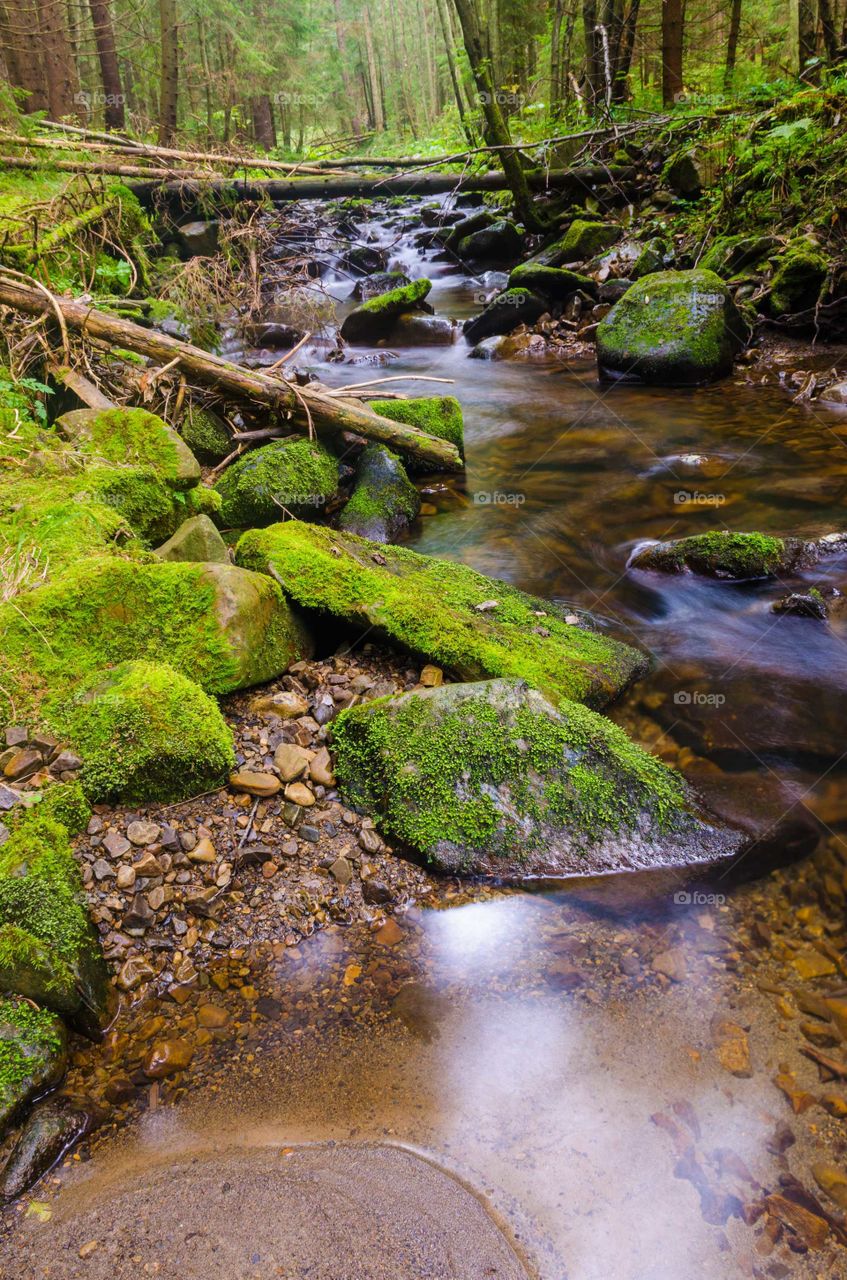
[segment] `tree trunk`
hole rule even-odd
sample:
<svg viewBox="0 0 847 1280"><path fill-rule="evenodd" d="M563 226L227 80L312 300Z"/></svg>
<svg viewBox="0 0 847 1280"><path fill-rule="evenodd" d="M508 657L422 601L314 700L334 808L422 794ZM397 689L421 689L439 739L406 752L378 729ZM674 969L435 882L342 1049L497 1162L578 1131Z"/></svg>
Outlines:
<svg viewBox="0 0 847 1280"><path fill-rule="evenodd" d="M78 115L78 105L75 101L78 83L69 40L64 6L57 0L37 0L39 21L38 35L43 53L43 65L47 83L48 110L50 115L57 120L67 115Z"/></svg>
<svg viewBox="0 0 847 1280"><path fill-rule="evenodd" d="M161 47L161 78L158 140L160 145L168 146L176 137L178 104L178 45L177 0L159 0L160 35Z"/></svg>
<svg viewBox="0 0 847 1280"><path fill-rule="evenodd" d="M352 78L350 74L347 59L347 44L341 5L341 0L334 0L336 40L339 56L339 62L346 107L350 113L350 119L353 133L358 135L363 132L363 126L361 118L355 105L356 97Z"/></svg>
<svg viewBox="0 0 847 1280"><path fill-rule="evenodd" d="M727 41L725 66L724 70L723 85L724 92L728 94L732 91L737 55L737 50L740 31L741 9L742 0L732 0L730 15L730 21Z"/></svg>
<svg viewBox="0 0 847 1280"><path fill-rule="evenodd" d="M837 59L839 44L833 12L832 0L818 0L818 9L826 57L829 62L833 62Z"/></svg>
<svg viewBox="0 0 847 1280"><path fill-rule="evenodd" d="M270 98L268 94L260 94L252 99L251 108L254 136L257 144L266 151L274 150L276 143Z"/></svg>
<svg viewBox="0 0 847 1280"><path fill-rule="evenodd" d="M452 37L447 0L435 0L446 53L449 73L463 132L470 146L474 145L475 141L474 134L466 115L464 97L459 69Z"/></svg>
<svg viewBox="0 0 847 1280"><path fill-rule="evenodd" d="M673 105L683 90L683 0L662 0L662 86L663 102L665 106Z"/></svg>
<svg viewBox="0 0 847 1280"><path fill-rule="evenodd" d="M597 8L596 0L583 0L582 8L586 57L586 72L587 96L593 113L602 98L603 75L602 60L602 50L599 36Z"/></svg>
<svg viewBox="0 0 847 1280"><path fill-rule="evenodd" d="M631 69L640 4L640 0L631 0L625 17L620 35L615 66L615 76L613 88L613 100L618 103L625 101L627 94L628 77Z"/></svg>
<svg viewBox="0 0 847 1280"><path fill-rule="evenodd" d="M478 90L486 126L486 141L491 145L509 147L512 140L498 101L477 7L477 0L454 0L463 33L465 47ZM535 211L520 156L518 152L506 149L498 154L515 201L516 211L528 230L539 230L541 223Z"/></svg>
<svg viewBox="0 0 847 1280"><path fill-rule="evenodd" d="M108 0L89 0L89 4L98 56L104 97L104 119L106 129L121 131L125 128L124 99L116 50L114 31Z"/></svg>
<svg viewBox="0 0 847 1280"><path fill-rule="evenodd" d="M25 94L22 104L25 113L48 112L47 82L43 64L43 52L38 41L33 38L39 27L39 19L34 0L1 0L0 5L0 44L10 83Z"/></svg>
<svg viewBox="0 0 847 1280"><path fill-rule="evenodd" d="M372 25L369 7L366 3L363 7L362 16L371 104L373 127L377 133L383 133L385 129L385 119L377 71L377 67L374 47Z"/></svg>
<svg viewBox="0 0 847 1280"><path fill-rule="evenodd" d="M562 88L563 84L562 69L562 25L564 17L565 0L554 0L554 5L551 28L550 59L550 87L549 91L550 113L552 119L557 119L561 112L563 97Z"/></svg>

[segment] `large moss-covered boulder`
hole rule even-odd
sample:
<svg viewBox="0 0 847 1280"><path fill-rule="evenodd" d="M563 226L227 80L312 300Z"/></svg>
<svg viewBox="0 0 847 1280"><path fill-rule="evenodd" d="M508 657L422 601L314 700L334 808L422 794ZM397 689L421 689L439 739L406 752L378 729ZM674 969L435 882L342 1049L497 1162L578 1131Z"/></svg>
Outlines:
<svg viewBox="0 0 847 1280"><path fill-rule="evenodd" d="M561 263L587 261L608 248L621 238L622 228L616 224L582 219L575 219L554 247Z"/></svg>
<svg viewBox="0 0 847 1280"><path fill-rule="evenodd" d="M232 734L215 701L192 680L163 663L140 661L124 663L78 687L57 712L56 720L66 739L82 758L81 784L93 802L123 803L168 802L199 794L224 783L235 762Z"/></svg>
<svg viewBox="0 0 847 1280"><path fill-rule="evenodd" d="M532 325L549 309L548 301L528 289L510 287L492 300L479 315L466 321L463 327L463 333L468 342L475 344L488 337L508 333L522 324Z"/></svg>
<svg viewBox="0 0 847 1280"><path fill-rule="evenodd" d="M67 1057L65 1028L61 1020L48 1010L35 1008L22 998L14 997L0 1000L0 1141L20 1117L27 1103L58 1085L64 1075Z"/></svg>
<svg viewBox="0 0 847 1280"><path fill-rule="evenodd" d="M320 442L301 437L293 437L276 441L248 453L225 471L217 482L216 489L221 499L220 524L226 528L242 528L266 525L280 519L284 509L295 515L316 514L338 493L338 461Z"/></svg>
<svg viewBox="0 0 847 1280"><path fill-rule="evenodd" d="M531 262L526 262L513 269L509 278L509 289L523 288L551 300L564 301L580 290L592 298L597 295L597 286L591 278L568 269L546 266Z"/></svg>
<svg viewBox="0 0 847 1280"><path fill-rule="evenodd" d="M88 917L77 866L70 847L67 827L36 812L16 829L0 850L0 990L21 995L61 1015L86 1034L95 1036L109 1009L110 989L98 937Z"/></svg>
<svg viewBox="0 0 847 1280"><path fill-rule="evenodd" d="M711 382L731 372L733 359L746 340L747 326L734 304L726 284L712 272L695 270L657 272L635 283L613 307L597 328L597 357L601 373L662 385L685 385Z"/></svg>
<svg viewBox="0 0 847 1280"><path fill-rule="evenodd" d="M400 459L386 447L378 444L370 444L363 452L360 459L355 487L339 518L339 526L342 530L382 543L392 542L409 527L420 511L421 501L417 490L410 480Z"/></svg>
<svg viewBox="0 0 847 1280"><path fill-rule="evenodd" d="M365 342L388 336L398 316L405 312L417 309L421 306L432 287L429 279L421 278L408 285L399 287L372 298L352 310L343 321L340 332L343 339L350 342Z"/></svg>
<svg viewBox="0 0 847 1280"><path fill-rule="evenodd" d="M633 568L675 574L687 571L704 576L737 581L760 579L791 574L813 566L826 556L844 551L847 546L847 534L830 534L816 540L805 540L793 537L783 538L757 533L715 531L671 541L655 543L639 549L630 562Z"/></svg>
<svg viewBox="0 0 847 1280"><path fill-rule="evenodd" d="M182 438L196 457L203 463L214 465L226 458L233 450L232 436L222 418L212 410L190 407L182 422L181 427Z"/></svg>
<svg viewBox="0 0 847 1280"><path fill-rule="evenodd" d="M56 422L60 433L80 451L110 463L135 466L154 471L176 489L189 489L199 482L201 475L199 464L188 446L179 434L159 417L142 409L115 408L105 411L86 408L64 414Z"/></svg>
<svg viewBox="0 0 847 1280"><path fill-rule="evenodd" d="M416 397L400 400L374 400L369 402L370 407L379 415L401 423L414 426L427 433L454 444L464 458L464 423L461 403L453 396L435 396L430 397Z"/></svg>
<svg viewBox="0 0 847 1280"><path fill-rule="evenodd" d="M277 584L264 575L252 574L229 564L147 563L104 557L82 561L48 584L0 606L0 649L4 654L3 694L12 700L19 714L49 715L49 700L112 665L130 660L167 658L170 665L197 681L208 693L221 694L272 679L310 651L310 639L302 621L293 613Z"/></svg>
<svg viewBox="0 0 847 1280"><path fill-rule="evenodd" d="M332 728L337 774L346 802L374 816L383 833L448 872L515 876L542 875L569 876L714 860L733 854L741 841L737 834L719 830L700 817L679 776L628 740L622 730L586 707L565 700L558 709L521 680L495 680L433 689L370 702L340 713Z"/></svg>
<svg viewBox="0 0 847 1280"><path fill-rule="evenodd" d="M468 567L422 555L404 548L387 547L325 528L293 521L243 535L236 549L237 562L258 572L272 572L290 598L309 612L337 619L440 665L466 681L493 676L519 676L557 702L566 697L603 707L648 666L644 654L566 619L557 606L485 576Z"/></svg>
<svg viewBox="0 0 847 1280"><path fill-rule="evenodd" d="M205 515L197 515L186 520L169 540L155 551L159 559L171 561L210 562L229 563L229 557L226 545L213 522Z"/></svg>
<svg viewBox="0 0 847 1280"><path fill-rule="evenodd" d="M460 239L457 246L457 252L461 257L479 261L489 261L506 262L513 261L521 254L522 244L520 233L514 223L505 219L498 219L488 226L476 230Z"/></svg>
<svg viewBox="0 0 847 1280"><path fill-rule="evenodd" d="M814 308L819 299L829 266L827 259L815 246L802 241L789 245L779 260L774 271L769 300L770 313L775 316L796 314Z"/></svg>

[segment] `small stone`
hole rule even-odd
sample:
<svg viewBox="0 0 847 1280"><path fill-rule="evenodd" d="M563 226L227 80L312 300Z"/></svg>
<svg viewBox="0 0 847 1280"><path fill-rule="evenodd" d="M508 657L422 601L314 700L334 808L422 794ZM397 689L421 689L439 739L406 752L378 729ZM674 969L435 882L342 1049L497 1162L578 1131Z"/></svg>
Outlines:
<svg viewBox="0 0 847 1280"><path fill-rule="evenodd" d="M86 1260L92 1256L99 1247L99 1242L96 1240L90 1240L81 1246L78 1251L78 1255L82 1260Z"/></svg>
<svg viewBox="0 0 847 1280"><path fill-rule="evenodd" d="M161 828L158 824L148 821L138 820L129 824L127 831L127 837L134 846L145 846L154 844L159 840L161 833Z"/></svg>
<svg viewBox="0 0 847 1280"><path fill-rule="evenodd" d="M25 727L19 726L8 726L5 731L5 742L8 747L21 747L26 745L28 741L28 733Z"/></svg>
<svg viewBox="0 0 847 1280"><path fill-rule="evenodd" d="M380 851L382 847L382 840L376 831L372 828L365 827L361 831L358 838L361 848L369 854L374 854Z"/></svg>
<svg viewBox="0 0 847 1280"><path fill-rule="evenodd" d="M157 886L150 890L146 897L151 910L158 911L164 905L165 897L165 890L163 886Z"/></svg>
<svg viewBox="0 0 847 1280"><path fill-rule="evenodd" d="M491 611L495 609L499 606L499 601L495 600L486 600L474 606L476 611L482 613Z"/></svg>
<svg viewBox="0 0 847 1280"><path fill-rule="evenodd" d="M18 780L26 778L39 769L43 763L41 753L33 749L26 748L16 752L6 765L4 771L5 776L11 780Z"/></svg>
<svg viewBox="0 0 847 1280"><path fill-rule="evenodd" d="M87 834L91 836L99 834L102 830L104 825L102 818L98 815L94 814L90 819L87 826Z"/></svg>
<svg viewBox="0 0 847 1280"><path fill-rule="evenodd" d="M117 978L117 984L123 990L128 992L133 990L143 982L148 982L156 978L156 972L147 961L139 957L129 957L124 963L119 971Z"/></svg>
<svg viewBox="0 0 847 1280"><path fill-rule="evenodd" d="M124 856L130 851L131 847L130 842L122 835L116 832L110 832L103 838L102 845L103 849L115 860Z"/></svg>
<svg viewBox="0 0 847 1280"><path fill-rule="evenodd" d="M193 1057L194 1049L187 1040L174 1038L155 1042L144 1059L142 1069L149 1079L161 1079L174 1074L188 1067Z"/></svg>
<svg viewBox="0 0 847 1280"><path fill-rule="evenodd" d="M836 966L830 959L815 949L810 949L797 954L792 960L793 967L801 979L806 980L813 978L830 976L836 973Z"/></svg>
<svg viewBox="0 0 847 1280"><path fill-rule="evenodd" d="M162 869L156 857L151 852L147 851L138 859L132 865L132 869L137 877L148 879L156 877L162 873Z"/></svg>
<svg viewBox="0 0 847 1280"><path fill-rule="evenodd" d="M0 811L8 811L21 802L22 797L18 792L7 786L0 784Z"/></svg>
<svg viewBox="0 0 847 1280"><path fill-rule="evenodd" d="M683 982L687 973L687 967L684 952L679 948L672 948L655 956L652 961L652 967L654 971L667 977L674 982Z"/></svg>
<svg viewBox="0 0 847 1280"><path fill-rule="evenodd" d="M731 1020L716 1013L711 1020L710 1027L712 1042L719 1062L724 1069L739 1078L749 1078L753 1074L751 1066L748 1037L743 1028Z"/></svg>
<svg viewBox="0 0 847 1280"><path fill-rule="evenodd" d="M211 864L215 862L217 858L216 850L211 840L205 837L199 841L195 847L187 853L189 861L196 864Z"/></svg>
<svg viewBox="0 0 847 1280"><path fill-rule="evenodd" d="M56 774L61 774L67 772L75 772L82 768L83 764L83 760L76 754L69 750L64 750L53 760L50 766L52 772Z"/></svg>
<svg viewBox="0 0 847 1280"><path fill-rule="evenodd" d="M843 1119L847 1118L847 1098L835 1092L829 1092L822 1095L820 1099L821 1106L833 1117L839 1119Z"/></svg>
<svg viewBox="0 0 847 1280"><path fill-rule="evenodd" d="M397 945L403 938L404 934L403 931L394 919L389 916L375 934L375 941L383 945L390 946Z"/></svg>
<svg viewBox="0 0 847 1280"><path fill-rule="evenodd" d="M230 1015L226 1008L210 1003L199 1005L197 1013L198 1022L200 1026L209 1029L219 1029L225 1027L230 1020Z"/></svg>
<svg viewBox="0 0 847 1280"><path fill-rule="evenodd" d="M289 802L304 808L309 807L315 804L315 797L313 792L303 783L295 782L287 785L285 789L285 799Z"/></svg>
<svg viewBox="0 0 847 1280"><path fill-rule="evenodd" d="M288 691L281 691L271 695L266 695L254 699L250 705L250 710L259 715L274 715L284 719L294 719L307 713L309 708L305 699L296 693Z"/></svg>
<svg viewBox="0 0 847 1280"><path fill-rule="evenodd" d="M136 872L133 867L123 864L117 869L116 883L118 890L125 890L131 889L135 885L136 879Z"/></svg>
<svg viewBox="0 0 847 1280"><path fill-rule="evenodd" d="M824 1163L817 1163L812 1166L812 1174L819 1187L828 1194L835 1203L842 1209L847 1209L847 1174L843 1171L832 1165Z"/></svg>
<svg viewBox="0 0 847 1280"><path fill-rule="evenodd" d="M314 719L318 726L323 726L329 723L333 718L335 714L335 706L327 702L322 702L314 709Z"/></svg>
<svg viewBox="0 0 847 1280"><path fill-rule="evenodd" d="M392 898L392 892L388 885L383 881L377 878L371 878L362 881L362 894L364 901L370 904L384 904L390 902Z"/></svg>
<svg viewBox="0 0 847 1280"><path fill-rule="evenodd" d="M267 860L262 865L261 870L263 878L267 880L272 879L277 873L279 869L277 863L271 860Z"/></svg>
<svg viewBox="0 0 847 1280"><path fill-rule="evenodd" d="M423 668L420 675L420 683L425 687L438 687L442 685L444 680L444 674L442 669L435 665L431 664L426 664Z"/></svg>
<svg viewBox="0 0 847 1280"><path fill-rule="evenodd" d="M829 1224L822 1218L793 1201L776 1194L766 1196L765 1204L769 1213L789 1229L799 1240L805 1248L815 1251L823 1248L829 1234Z"/></svg>
<svg viewBox="0 0 847 1280"><path fill-rule="evenodd" d="M92 868L95 878L99 881L115 875L114 869L109 862L102 858L95 861Z"/></svg>
<svg viewBox="0 0 847 1280"><path fill-rule="evenodd" d="M130 931L143 932L154 922L155 916L145 898L142 894L136 894L129 911L124 918L123 925L125 930Z"/></svg>
<svg viewBox="0 0 847 1280"><path fill-rule="evenodd" d="M282 779L286 783L292 782L303 775L309 767L311 753L306 749L292 743L282 743L276 749L274 756L274 763Z"/></svg>
<svg viewBox="0 0 847 1280"><path fill-rule="evenodd" d="M237 791L242 791L257 797L270 797L278 793L282 789L282 784L279 778L272 774L244 770L231 775L229 782L231 788Z"/></svg>
<svg viewBox="0 0 847 1280"><path fill-rule="evenodd" d="M301 824L298 830L298 835L303 839L312 843L317 843L320 838L320 832L318 828L307 824Z"/></svg>
<svg viewBox="0 0 847 1280"><path fill-rule="evenodd" d="M329 869L331 874L340 885L344 886L349 885L353 877L353 869L350 863L346 857L341 856L332 863Z"/></svg>
<svg viewBox="0 0 847 1280"><path fill-rule="evenodd" d="M309 766L309 774L311 781L318 785L330 788L335 786L336 780L333 772L331 759L329 751L326 747L322 747L315 755Z"/></svg>

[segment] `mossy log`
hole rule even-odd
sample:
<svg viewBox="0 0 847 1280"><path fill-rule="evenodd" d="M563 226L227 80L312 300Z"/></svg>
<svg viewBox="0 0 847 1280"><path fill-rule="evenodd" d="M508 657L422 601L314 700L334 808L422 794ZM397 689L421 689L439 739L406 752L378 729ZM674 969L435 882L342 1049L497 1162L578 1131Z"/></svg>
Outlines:
<svg viewBox="0 0 847 1280"><path fill-rule="evenodd" d="M308 386L294 390L289 382L260 371L251 370L169 336L64 297L54 297L52 307L41 291L0 277L0 302L25 314L51 317L58 308L68 328L166 364L177 361L182 369L193 378L234 398L260 404L291 414L292 424L303 430L313 427L328 434L351 432L390 447L435 471L458 471L463 468L459 453L454 444L430 435L413 426L380 417L354 399L345 399Z"/></svg>

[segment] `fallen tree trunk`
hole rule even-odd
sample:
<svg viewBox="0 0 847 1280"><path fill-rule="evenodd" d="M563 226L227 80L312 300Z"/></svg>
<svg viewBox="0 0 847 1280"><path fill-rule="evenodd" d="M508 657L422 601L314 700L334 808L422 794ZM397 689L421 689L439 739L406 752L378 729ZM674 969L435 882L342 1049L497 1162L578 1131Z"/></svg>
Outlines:
<svg viewBox="0 0 847 1280"><path fill-rule="evenodd" d="M45 169L73 173L85 173L128 178L143 178L169 183L176 179L194 182L203 182L206 176L196 170L162 169L146 168L139 165L122 165L112 161L64 160L52 158L39 159L14 156L0 156L0 169L4 167L33 170ZM216 185L221 180L213 178L209 185Z"/></svg>
<svg viewBox="0 0 847 1280"><path fill-rule="evenodd" d="M482 192L508 190L508 182L501 172L492 172L481 175L426 174L385 177L371 176L325 176L291 180L247 181L236 180L228 181L214 180L198 184L192 182L132 183L130 187L142 202L149 203L157 193L185 204L196 203L199 197L217 197L249 202L268 200L279 203L304 199L371 198L394 196L447 194L453 192ZM564 195L584 193L603 183L627 183L635 177L635 168L628 166L587 165L568 170L528 171L527 180L532 190L541 191L551 188Z"/></svg>
<svg viewBox="0 0 847 1280"><path fill-rule="evenodd" d="M42 291L4 277L0 268L0 303L25 314L49 318L59 312L67 328L116 347L124 348L164 364L175 364L197 381L233 397L289 414L294 425L301 430L317 429L331 434L349 432L382 443L407 455L433 471L460 471L463 465L458 450L450 443L432 436L412 426L382 418L353 399L347 400L307 386L295 388L283 379L229 362L200 348L65 297L53 297L49 302Z"/></svg>

